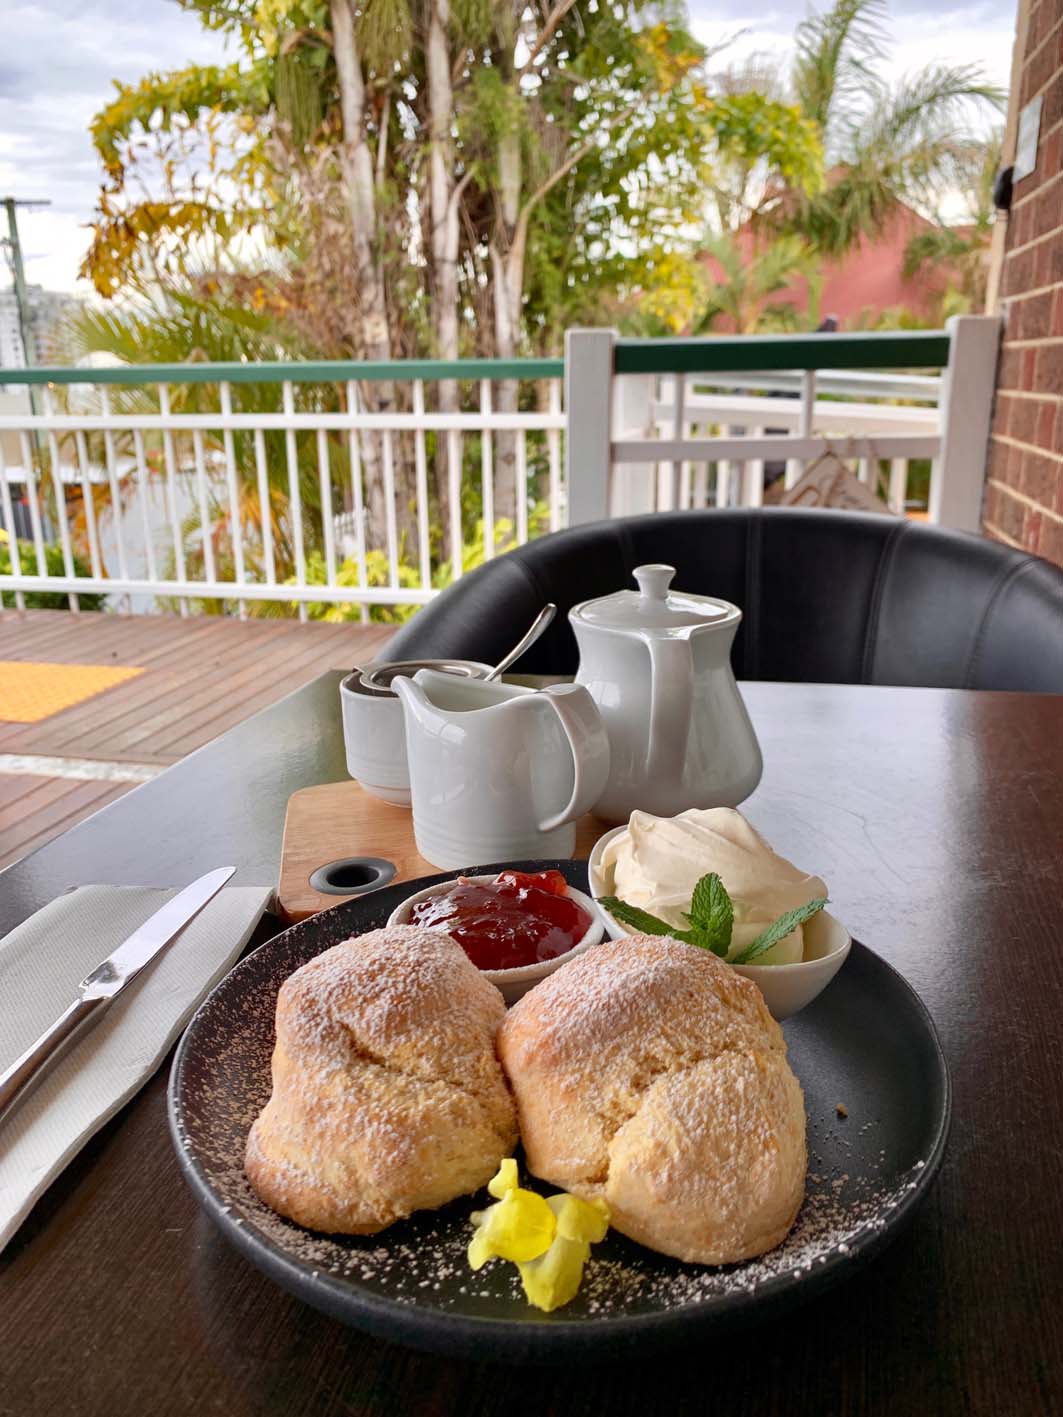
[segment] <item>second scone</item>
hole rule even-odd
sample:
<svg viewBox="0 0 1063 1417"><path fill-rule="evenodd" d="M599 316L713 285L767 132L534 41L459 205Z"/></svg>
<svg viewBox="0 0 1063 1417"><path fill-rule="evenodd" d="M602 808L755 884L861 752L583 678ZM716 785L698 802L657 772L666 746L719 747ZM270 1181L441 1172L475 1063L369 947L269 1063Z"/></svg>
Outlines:
<svg viewBox="0 0 1063 1417"><path fill-rule="evenodd" d="M721 1264L753 1257L779 1244L793 1223L803 1197L807 1164L803 1094L786 1060L786 1044L757 987L708 952L667 937L636 935L601 945L565 965L524 996L508 1013L499 1034L499 1052L517 1102L523 1146L532 1174L584 1197L606 1199L614 1228L648 1247L689 1262Z"/></svg>

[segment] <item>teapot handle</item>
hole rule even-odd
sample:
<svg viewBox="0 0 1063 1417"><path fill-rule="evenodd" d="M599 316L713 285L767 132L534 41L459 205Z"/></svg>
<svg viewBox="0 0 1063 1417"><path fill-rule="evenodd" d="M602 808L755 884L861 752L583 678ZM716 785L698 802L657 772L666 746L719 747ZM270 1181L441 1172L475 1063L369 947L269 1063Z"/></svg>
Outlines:
<svg viewBox="0 0 1063 1417"><path fill-rule="evenodd" d="M644 634L643 638L651 660L651 706L646 771L648 780L677 781L681 778L686 757L693 701L693 660L689 638L664 638Z"/></svg>
<svg viewBox="0 0 1063 1417"><path fill-rule="evenodd" d="M579 684L563 684L549 687L533 697L548 704L557 715L573 755L574 781L571 798L564 809L539 821L539 829L545 833L571 821L592 809L604 792L609 777L610 755L608 738L596 705L587 690Z"/></svg>

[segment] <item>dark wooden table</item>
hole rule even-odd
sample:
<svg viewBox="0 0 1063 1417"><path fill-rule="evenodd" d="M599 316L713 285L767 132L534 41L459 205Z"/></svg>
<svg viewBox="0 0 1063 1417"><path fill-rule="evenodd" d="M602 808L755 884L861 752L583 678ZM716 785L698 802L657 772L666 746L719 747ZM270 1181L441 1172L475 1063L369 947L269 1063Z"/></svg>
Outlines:
<svg viewBox="0 0 1063 1417"><path fill-rule="evenodd" d="M837 914L908 977L932 1010L954 1073L955 1119L948 1157L931 1197L907 1233L870 1268L787 1318L670 1357L597 1369L524 1371L418 1355L359 1335L298 1304L233 1253L198 1212L178 1173L165 1128L165 1069L98 1135L40 1203L0 1259L0 1412L6 1416L249 1413L318 1414L672 1414L1043 1413L1063 1410L1063 782L1063 698L886 688L749 684L745 691L764 749L766 772L747 813L782 852L826 877ZM292 789L344 776L334 674L257 716L0 876L0 931L74 884L93 882L174 884L223 861L238 861L242 882L272 882L276 870L285 800Z"/></svg>

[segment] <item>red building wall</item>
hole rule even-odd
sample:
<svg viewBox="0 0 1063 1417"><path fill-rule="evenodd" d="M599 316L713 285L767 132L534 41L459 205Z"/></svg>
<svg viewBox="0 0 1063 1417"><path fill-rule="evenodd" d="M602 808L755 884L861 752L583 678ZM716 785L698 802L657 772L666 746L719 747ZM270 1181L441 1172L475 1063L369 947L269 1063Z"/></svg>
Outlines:
<svg viewBox="0 0 1063 1417"><path fill-rule="evenodd" d="M1063 566L1063 0L1032 0L1023 43L1019 84L1011 100L1021 108L1040 93L1043 97L1036 171L1015 185L1007 228L1000 289L1005 327L991 437L983 525L987 533Z"/></svg>
<svg viewBox="0 0 1063 1417"><path fill-rule="evenodd" d="M930 228L930 224L910 209L902 208L883 232L873 240L861 237L851 251L837 260L824 260L821 269L820 315L836 314L843 330L863 326L873 328L877 319L885 310L904 309L922 320L936 322L941 298L948 283L948 269L924 269L909 279L903 276L904 255L908 244L913 237ZM807 281L795 282L792 300L798 310L807 307Z"/></svg>
<svg viewBox="0 0 1063 1417"><path fill-rule="evenodd" d="M941 298L949 283L949 268L924 268L908 279L903 274L904 255L911 238L930 228L930 223L903 205L884 230L874 240L862 236L846 254L834 259L822 258L819 268L820 286L817 308L812 310L807 278L795 277L784 290L766 300L765 305L785 305L809 316L804 326L810 329L829 314L837 317L841 330L872 328L885 311L904 309L922 322L938 322ZM755 236L749 224L737 231L738 246L747 256L753 252ZM733 322L722 318L713 327L717 333L734 333ZM721 279L721 268L712 256L704 257L713 278Z"/></svg>

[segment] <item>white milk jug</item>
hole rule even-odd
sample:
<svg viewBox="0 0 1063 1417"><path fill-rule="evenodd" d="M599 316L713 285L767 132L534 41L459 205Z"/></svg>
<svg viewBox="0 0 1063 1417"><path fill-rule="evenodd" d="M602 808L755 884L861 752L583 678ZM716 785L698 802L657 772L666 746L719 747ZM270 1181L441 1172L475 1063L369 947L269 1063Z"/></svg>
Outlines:
<svg viewBox="0 0 1063 1417"><path fill-rule="evenodd" d="M605 786L609 770L609 742L599 714L587 690L571 683L538 691L497 683L461 679L424 669L411 678L397 677L392 683L403 704L415 837L418 853L444 870L499 861L571 857L575 844L575 820L593 807Z"/></svg>

